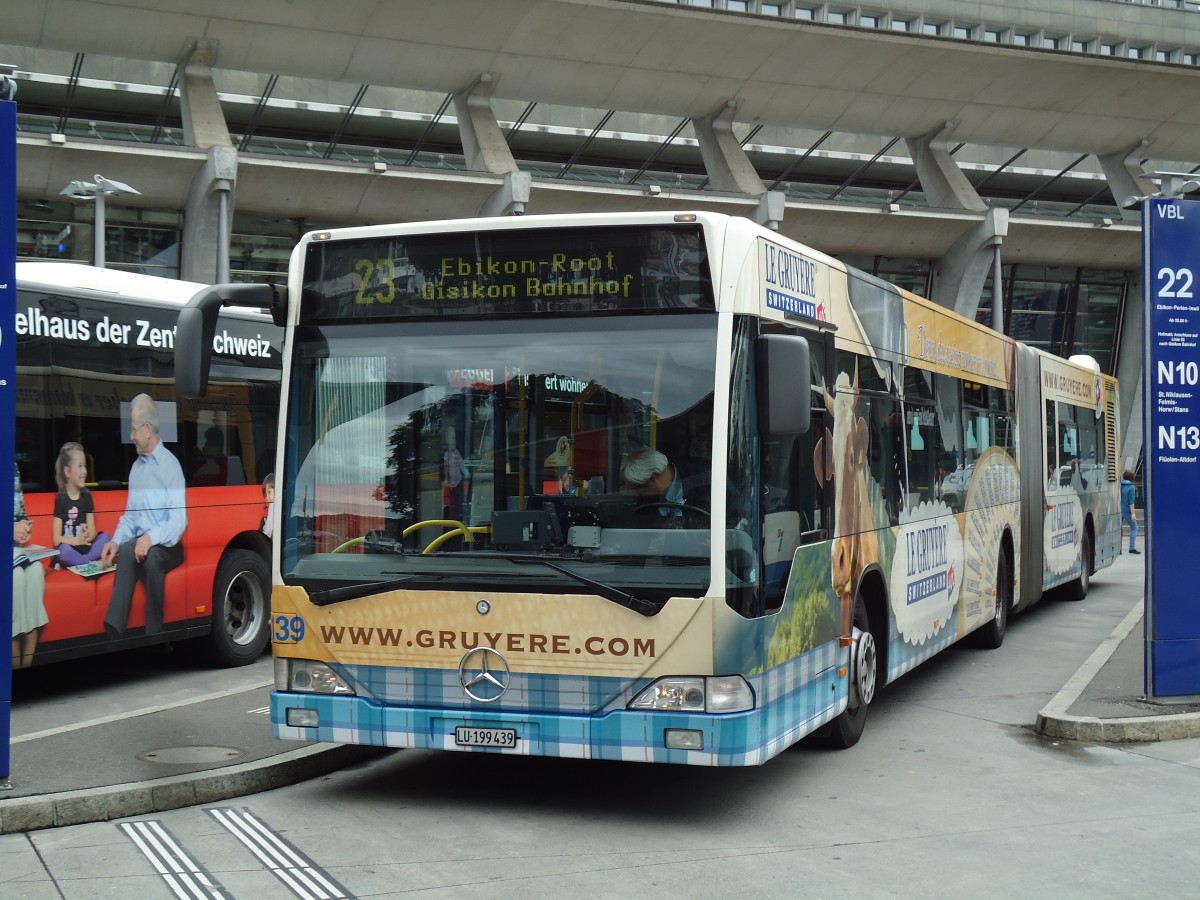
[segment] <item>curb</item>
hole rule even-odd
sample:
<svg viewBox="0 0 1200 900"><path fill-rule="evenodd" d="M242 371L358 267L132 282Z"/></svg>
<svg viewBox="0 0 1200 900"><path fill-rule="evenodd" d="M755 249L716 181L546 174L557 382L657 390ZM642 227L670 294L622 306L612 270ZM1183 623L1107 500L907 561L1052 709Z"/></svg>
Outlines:
<svg viewBox="0 0 1200 900"><path fill-rule="evenodd" d="M1112 718L1072 715L1067 712L1144 615L1144 601L1140 599L1128 615L1079 668L1064 687L1038 714L1034 729L1036 733L1052 738L1099 743L1121 743L1152 742L1200 737L1200 712Z"/></svg>
<svg viewBox="0 0 1200 900"><path fill-rule="evenodd" d="M351 765L366 761L389 750L385 748L353 745L312 745L253 762L209 771L126 784L48 794L0 799L0 834L18 833L48 828L98 822L220 801L289 785Z"/></svg>

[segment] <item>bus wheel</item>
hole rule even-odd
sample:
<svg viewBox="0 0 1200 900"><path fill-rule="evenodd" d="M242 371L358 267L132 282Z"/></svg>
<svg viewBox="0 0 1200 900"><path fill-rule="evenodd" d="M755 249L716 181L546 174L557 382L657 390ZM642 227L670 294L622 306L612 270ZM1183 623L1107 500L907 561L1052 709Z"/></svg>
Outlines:
<svg viewBox="0 0 1200 900"><path fill-rule="evenodd" d="M875 696L878 674L878 655L865 602L859 594L855 599L853 618L853 641L851 657L851 681L848 707L831 722L824 736L827 746L837 749L846 749L857 743L864 731L869 706Z"/></svg>
<svg viewBox="0 0 1200 900"><path fill-rule="evenodd" d="M976 645L986 649L997 649L1002 645L1005 635L1008 615L1011 608L1014 586L1009 570L1007 555L1002 549L999 554L996 570L996 608L993 620L975 632Z"/></svg>
<svg viewBox="0 0 1200 900"><path fill-rule="evenodd" d="M1093 558L1090 534L1085 528L1082 538L1080 555L1081 559L1081 572L1079 578L1064 586L1064 598L1070 601L1081 601L1087 596L1090 586L1090 577L1093 566Z"/></svg>
<svg viewBox="0 0 1200 900"><path fill-rule="evenodd" d="M269 636L268 622L270 573L267 563L258 553L248 550L234 550L220 564L214 586L210 655L215 662L227 666L239 666L251 663L262 654Z"/></svg>

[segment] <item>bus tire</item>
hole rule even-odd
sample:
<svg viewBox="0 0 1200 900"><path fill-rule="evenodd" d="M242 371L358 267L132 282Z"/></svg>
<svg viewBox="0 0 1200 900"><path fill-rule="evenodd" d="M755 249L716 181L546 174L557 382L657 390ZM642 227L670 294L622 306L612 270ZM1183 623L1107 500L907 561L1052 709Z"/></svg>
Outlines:
<svg viewBox="0 0 1200 900"><path fill-rule="evenodd" d="M270 573L266 560L253 550L233 550L220 563L214 585L212 624L209 645L209 655L216 664L230 667L246 665L261 657L268 640Z"/></svg>
<svg viewBox="0 0 1200 900"><path fill-rule="evenodd" d="M1085 528L1083 533L1080 552L1081 562L1081 574L1077 579L1064 585L1064 598L1069 601L1080 601L1086 598L1090 587L1090 577L1093 567L1093 555L1090 531Z"/></svg>
<svg viewBox="0 0 1200 900"><path fill-rule="evenodd" d="M878 682L878 654L870 624L867 606L861 595L857 594L855 598L853 617L853 627L856 633L852 651L850 695L848 706L826 728L822 735L824 745L834 749L846 749L856 744L863 734L870 704L873 700Z"/></svg>
<svg viewBox="0 0 1200 900"><path fill-rule="evenodd" d="M1002 548L998 557L996 569L996 609L993 619L974 633L976 646L986 649L997 649L1002 645L1006 631L1007 619L1012 603L1014 587L1006 552Z"/></svg>

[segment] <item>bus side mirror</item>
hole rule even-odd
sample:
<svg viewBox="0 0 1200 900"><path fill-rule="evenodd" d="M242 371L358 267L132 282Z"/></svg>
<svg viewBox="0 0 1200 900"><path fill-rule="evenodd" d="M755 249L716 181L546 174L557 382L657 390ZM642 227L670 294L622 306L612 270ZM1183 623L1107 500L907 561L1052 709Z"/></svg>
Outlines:
<svg viewBox="0 0 1200 900"><path fill-rule="evenodd" d="M175 338L175 376L177 394L187 398L200 398L206 394L214 339L218 315L222 306L227 305L271 310L274 319L281 304L280 294L273 285L240 283L216 285L199 290L179 312Z"/></svg>
<svg viewBox="0 0 1200 900"><path fill-rule="evenodd" d="M216 322L223 300L214 288L207 288L195 294L178 315L175 342L175 377L177 394L187 398L200 398L206 394Z"/></svg>
<svg viewBox="0 0 1200 900"><path fill-rule="evenodd" d="M760 428L766 435L793 435L808 432L810 425L810 350L807 340L800 336L768 334L758 336L755 346L756 366L756 388Z"/></svg>

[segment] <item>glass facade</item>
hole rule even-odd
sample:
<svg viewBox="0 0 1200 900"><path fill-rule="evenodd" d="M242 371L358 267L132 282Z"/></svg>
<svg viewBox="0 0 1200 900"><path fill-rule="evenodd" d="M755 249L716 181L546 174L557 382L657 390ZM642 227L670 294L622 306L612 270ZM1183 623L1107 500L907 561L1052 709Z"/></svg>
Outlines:
<svg viewBox="0 0 1200 900"><path fill-rule="evenodd" d="M108 204L105 209L105 267L171 278L179 278L184 215L180 211L136 209ZM92 265L94 250L94 205L87 202L19 201L17 212L17 236L16 258L21 261L66 261ZM304 220L235 214L230 239L230 281L246 282L285 277L292 247L311 226Z"/></svg>
<svg viewBox="0 0 1200 900"><path fill-rule="evenodd" d="M182 215L179 211L136 209L107 202L105 206L105 258L107 267L172 278L179 278L179 250L182 228ZM95 227L95 206L92 202L40 201L19 201L17 212L17 240L16 255L18 260L51 260L93 263Z"/></svg>

